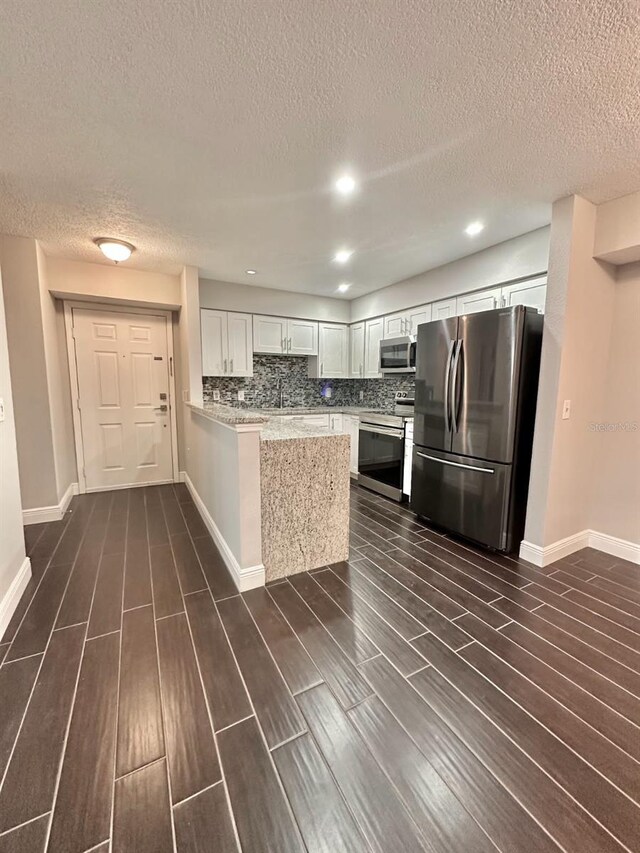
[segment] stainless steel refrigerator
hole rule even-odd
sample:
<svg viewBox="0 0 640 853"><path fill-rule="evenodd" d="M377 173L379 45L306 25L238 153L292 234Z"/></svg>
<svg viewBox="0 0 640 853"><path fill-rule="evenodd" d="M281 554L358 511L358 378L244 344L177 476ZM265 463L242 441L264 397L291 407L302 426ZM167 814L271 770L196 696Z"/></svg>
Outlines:
<svg viewBox="0 0 640 853"><path fill-rule="evenodd" d="M535 309L518 306L441 320L418 326L417 340L414 438L411 509L434 524L496 550L510 551L517 547L523 535L536 404L543 317Z"/></svg>

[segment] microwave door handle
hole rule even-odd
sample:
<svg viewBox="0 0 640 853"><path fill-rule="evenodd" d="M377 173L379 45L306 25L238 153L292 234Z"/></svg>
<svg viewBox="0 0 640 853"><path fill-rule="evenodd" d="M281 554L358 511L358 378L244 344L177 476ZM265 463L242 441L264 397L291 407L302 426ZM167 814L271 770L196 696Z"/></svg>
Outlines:
<svg viewBox="0 0 640 853"><path fill-rule="evenodd" d="M451 366L453 354L457 341L455 340L450 341L448 356L445 368L444 389L444 410L446 427L447 431L451 431L450 389Z"/></svg>

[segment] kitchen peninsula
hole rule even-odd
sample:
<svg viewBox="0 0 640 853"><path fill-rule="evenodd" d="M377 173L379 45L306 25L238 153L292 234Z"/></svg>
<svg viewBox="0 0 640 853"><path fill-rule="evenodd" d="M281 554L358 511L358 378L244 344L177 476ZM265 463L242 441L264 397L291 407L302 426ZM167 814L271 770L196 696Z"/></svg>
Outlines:
<svg viewBox="0 0 640 853"><path fill-rule="evenodd" d="M186 482L214 539L218 545L239 589L243 591L280 577L348 559L350 456L350 440L348 435L260 411L205 403L200 406L188 404L187 454L194 451L207 462Z"/></svg>

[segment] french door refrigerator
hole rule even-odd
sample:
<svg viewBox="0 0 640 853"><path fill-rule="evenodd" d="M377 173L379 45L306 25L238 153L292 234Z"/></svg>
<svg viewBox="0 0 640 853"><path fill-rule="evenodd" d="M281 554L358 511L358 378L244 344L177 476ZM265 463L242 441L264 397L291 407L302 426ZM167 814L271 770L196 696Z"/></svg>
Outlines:
<svg viewBox="0 0 640 853"><path fill-rule="evenodd" d="M417 341L414 438L411 509L434 524L496 550L513 551L523 536L536 403L543 318L535 309L517 306L440 320L418 326Z"/></svg>

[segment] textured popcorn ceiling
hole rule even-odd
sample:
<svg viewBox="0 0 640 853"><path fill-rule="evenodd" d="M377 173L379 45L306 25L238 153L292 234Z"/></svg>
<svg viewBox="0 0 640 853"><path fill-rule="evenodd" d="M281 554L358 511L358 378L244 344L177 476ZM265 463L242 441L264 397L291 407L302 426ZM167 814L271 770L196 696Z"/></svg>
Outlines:
<svg viewBox="0 0 640 853"><path fill-rule="evenodd" d="M0 231L40 237L47 253L94 261L101 259L90 238L102 235L123 237L139 247L130 265L173 272L184 263L197 265L205 277L332 295L341 279L354 282L349 298L546 224L553 199L577 191L596 203L640 188L640 4L636 2L449 0L155 0L60 0L48 5L29 0L3 0L0 31ZM363 182L359 195L346 202L330 192L331 180L349 165ZM348 268L338 268L329 259L344 244L357 250ZM486 221L487 229L472 241L463 234L464 225L477 218ZM245 268L257 268L260 275L248 280Z"/></svg>

